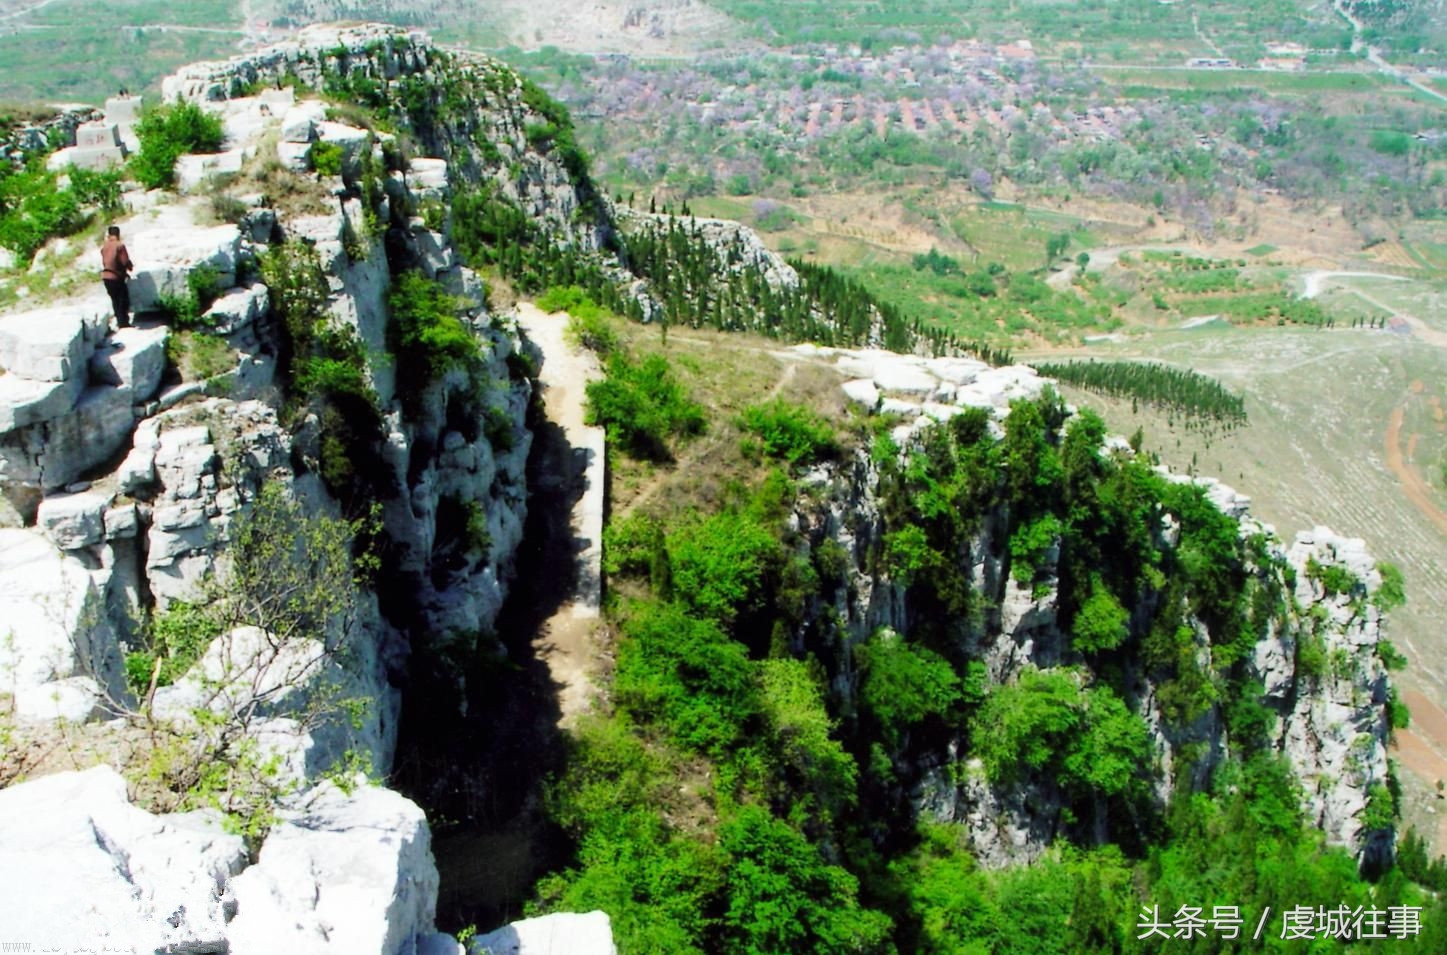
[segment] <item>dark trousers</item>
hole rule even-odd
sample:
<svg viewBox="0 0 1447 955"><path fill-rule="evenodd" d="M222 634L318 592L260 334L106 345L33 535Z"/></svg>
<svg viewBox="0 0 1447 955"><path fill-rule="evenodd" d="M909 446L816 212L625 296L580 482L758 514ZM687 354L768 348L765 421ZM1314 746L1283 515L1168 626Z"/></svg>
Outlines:
<svg viewBox="0 0 1447 955"><path fill-rule="evenodd" d="M128 327L130 323L130 296L126 279L113 279L105 278L103 282L111 300L115 317L119 327Z"/></svg>

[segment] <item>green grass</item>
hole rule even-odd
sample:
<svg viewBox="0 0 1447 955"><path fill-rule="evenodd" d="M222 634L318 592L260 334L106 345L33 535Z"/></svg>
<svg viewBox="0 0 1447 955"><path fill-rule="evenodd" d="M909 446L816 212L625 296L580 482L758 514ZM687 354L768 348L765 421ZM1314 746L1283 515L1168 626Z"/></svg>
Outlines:
<svg viewBox="0 0 1447 955"><path fill-rule="evenodd" d="M1209 92L1224 92L1245 89L1257 89L1272 93L1375 92L1386 84L1378 74L1337 72L1302 73L1298 74L1248 70L1174 70L1130 70L1099 67L1099 74L1122 87L1122 95L1131 98L1157 97L1164 90L1187 90Z"/></svg>
<svg viewBox="0 0 1447 955"><path fill-rule="evenodd" d="M155 88L162 76L190 62L228 57L234 50L236 37L218 33L181 32L119 27L112 24L100 26L90 22L63 25L0 36L0 96L8 99L100 103L124 86L134 93ZM195 9L212 9L208 4Z"/></svg>
<svg viewBox="0 0 1447 955"><path fill-rule="evenodd" d="M1440 243L1424 241L1417 242L1402 242L1403 246L1411 257L1424 268L1435 271L1447 270L1447 243Z"/></svg>
<svg viewBox="0 0 1447 955"><path fill-rule="evenodd" d="M1246 250L1246 254L1258 257L1263 257L1269 255L1278 251L1278 247L1273 245L1262 243Z"/></svg>

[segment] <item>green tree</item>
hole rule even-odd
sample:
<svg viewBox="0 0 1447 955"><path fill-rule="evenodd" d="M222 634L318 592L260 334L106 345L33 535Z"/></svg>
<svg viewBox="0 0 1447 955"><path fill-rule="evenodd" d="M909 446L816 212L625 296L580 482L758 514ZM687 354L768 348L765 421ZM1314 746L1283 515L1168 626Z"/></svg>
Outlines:
<svg viewBox="0 0 1447 955"><path fill-rule="evenodd" d="M1098 576L1092 581L1090 595L1077 612L1071 628L1072 646L1083 653L1095 653L1112 650L1121 645L1128 635L1129 614Z"/></svg>
<svg viewBox="0 0 1447 955"><path fill-rule="evenodd" d="M777 955L781 953L840 955L881 951L892 927L886 915L860 907L857 879L843 868L825 863L819 852L803 835L758 806L745 806L719 828L719 844L731 859L726 874L727 906L721 917L720 950L745 955Z"/></svg>
<svg viewBox="0 0 1447 955"><path fill-rule="evenodd" d="M947 660L928 648L911 645L896 635L880 634L855 647L855 655L860 674L859 702L879 725L885 739L896 744L908 728L932 717L941 718L951 713L963 700L961 681Z"/></svg>
<svg viewBox="0 0 1447 955"><path fill-rule="evenodd" d="M1045 254L1047 266L1063 255L1070 243L1069 233L1055 233L1047 238Z"/></svg>

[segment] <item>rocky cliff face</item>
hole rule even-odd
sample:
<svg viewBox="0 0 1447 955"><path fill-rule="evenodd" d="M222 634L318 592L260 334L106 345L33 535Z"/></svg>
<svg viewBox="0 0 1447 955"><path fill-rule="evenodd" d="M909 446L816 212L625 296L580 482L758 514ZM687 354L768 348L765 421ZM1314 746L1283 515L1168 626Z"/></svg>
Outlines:
<svg viewBox="0 0 1447 955"><path fill-rule="evenodd" d="M350 779L353 766L390 770L409 652L485 644L506 595L525 515L529 347L510 318L489 311L482 280L458 262L447 216L455 182L486 183L520 207L550 241L588 251L603 240L568 169L528 141L528 125L542 122L514 73L489 59L441 52L420 35L372 27L307 31L297 42L226 63L196 65L165 81L166 97L199 101L224 120L227 151L178 162L179 195L131 193L122 229L139 269L130 282L139 328L108 332L109 304L102 295L0 316L0 594L6 640L0 646L0 689L21 739L58 720L92 724L85 738L100 752L144 724L222 743L264 781L282 807L260 846L221 832L216 819L153 817L129 805L120 776L100 769L10 789L4 799L74 802L53 844L87 841L87 825L106 829L93 843L97 921L75 925L77 944L101 937L146 948L175 945L190 951L456 951L451 939L430 936L438 886L421 811L398 795ZM342 593L318 594L307 633L235 625L196 649L193 666L163 679L131 672L146 620L183 619L186 608L225 597L259 508L279 500L288 520L343 516L370 546L367 559L335 581ZM420 378L399 352L398 318L389 300L404 273L417 273L451 293L475 356ZM386 91L399 133L377 132L330 118L319 90ZM359 369L362 404L343 405L324 384L303 395L298 376L337 371L336 362ZM204 341L147 318L198 289ZM310 333L344 345L307 370L300 363L295 314L312 307ZM6 910L70 897L58 881L7 894ZM312 156L334 146L342 175L311 173ZM227 357L205 368L180 355L200 342ZM236 222L210 225L222 189ZM279 563L312 559L305 546L271 555ZM366 501L349 492L363 472L374 495ZM4 814L28 820L32 806Z"/></svg>
<svg viewBox="0 0 1447 955"><path fill-rule="evenodd" d="M1156 469L1169 482L1199 484L1215 507L1235 521L1248 554L1243 570L1269 607L1248 662L1249 678L1263 689L1258 700L1275 719L1265 746L1288 757L1301 781L1307 820L1368 864L1391 857L1391 828L1370 828L1369 802L1388 779L1388 675L1378 652L1383 618L1372 596L1382 582L1375 562L1360 540L1340 537L1324 527L1299 534L1289 547L1249 514L1249 499L1213 479L1193 479ZM836 690L847 699L855 686L850 647L884 628L904 633L920 622L907 587L880 566L888 527L879 464L862 450L850 460L809 474L810 504L794 515L800 532L814 552L832 541L849 559L844 581L798 639L834 664ZM954 631L971 658L981 662L989 684L1012 683L1025 669L1083 665L1061 623L1059 582L1054 567L1061 541L1047 552L1032 586L1011 575L1007 512L998 508L982 516L960 566L981 610ZM978 859L996 866L1032 860L1069 827L1062 812L1066 801L1054 779L1035 774L1009 786L994 785L957 740L936 750L914 753L912 801L927 816L964 825ZM1002 421L1012 398L1037 396L1045 383L1028 368L993 369L965 359L935 359L799 346L800 353L832 361L850 377L845 393L870 411L887 410L904 418L892 434L903 455L918 445L920 434L970 407L985 407ZM1150 731L1156 762L1153 788L1162 807L1178 785L1200 786L1232 749L1221 706L1214 704L1182 726L1165 714L1160 688L1144 665L1134 663L1127 682ZM1206 623L1186 614L1201 669L1211 670L1215 652ZM1182 530L1167 513L1152 530L1162 548L1177 547ZM1153 617L1159 593L1147 593L1127 612L1137 626ZM826 638L825 617L838 621L839 641ZM1106 453L1129 451L1122 440L1110 439Z"/></svg>

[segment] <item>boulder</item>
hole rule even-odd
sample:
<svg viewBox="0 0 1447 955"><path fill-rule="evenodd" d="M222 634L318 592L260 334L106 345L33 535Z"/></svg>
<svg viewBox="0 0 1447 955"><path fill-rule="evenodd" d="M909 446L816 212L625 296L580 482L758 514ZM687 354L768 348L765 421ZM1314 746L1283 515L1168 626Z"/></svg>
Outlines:
<svg viewBox="0 0 1447 955"><path fill-rule="evenodd" d="M277 144L277 150L278 158L284 167L293 172L306 172L310 167L309 155L311 147L309 142L300 142L282 141Z"/></svg>
<svg viewBox="0 0 1447 955"><path fill-rule="evenodd" d="M457 265L453 247L442 234L423 228L416 228L412 233L416 257L429 278L435 278Z"/></svg>
<svg viewBox="0 0 1447 955"><path fill-rule="evenodd" d="M430 849L430 832L422 809L395 792L363 785L348 794L329 781L312 790L299 811L285 813L263 844L258 863L231 881L237 912L227 932L231 955L396 955L416 945L417 936L432 936L439 877Z"/></svg>
<svg viewBox="0 0 1447 955"><path fill-rule="evenodd" d="M237 225L202 226L195 224L191 205L180 204L162 207L154 218L137 225L125 239L136 266L129 284L133 311L139 314L154 311L161 295L181 295L187 291L187 277L196 266L207 265L216 271L218 280L225 287L234 283L241 250L241 235Z"/></svg>
<svg viewBox="0 0 1447 955"><path fill-rule="evenodd" d="M50 722L84 723L114 714L114 710L105 699L102 690L93 678L85 676L76 676L19 689L15 693L15 708L29 720Z"/></svg>
<svg viewBox="0 0 1447 955"><path fill-rule="evenodd" d="M61 550L75 550L91 546L100 542L104 535L103 515L110 502L110 496L86 492L75 494L47 497L40 504L37 517L39 526L50 540Z"/></svg>
<svg viewBox="0 0 1447 955"><path fill-rule="evenodd" d="M115 697L123 693L118 645L104 614L103 599L84 563L58 550L51 542L32 530L0 529L0 678L6 691L16 694L17 715L29 720L53 717L45 695L24 695L24 691L76 676L92 676Z"/></svg>
<svg viewBox="0 0 1447 955"><path fill-rule="evenodd" d="M225 833L214 813L154 816L128 803L125 780L111 768L102 766L85 771L58 774L0 790L0 922L10 934L34 943L36 951L226 952L227 883L246 863L243 839Z"/></svg>
<svg viewBox="0 0 1447 955"><path fill-rule="evenodd" d="M146 419L137 425L133 434L133 447L117 470L118 490L123 494L134 494L153 485L158 478L155 466L155 460L160 444L158 422L154 419Z"/></svg>
<svg viewBox="0 0 1447 955"><path fill-rule="evenodd" d="M134 428L135 414L129 389L111 386L87 388L70 412L51 420L47 427L46 441L40 459L43 483L46 488L63 487L75 481L84 473L110 460L124 448Z"/></svg>
<svg viewBox="0 0 1447 955"><path fill-rule="evenodd" d="M842 387L847 398L871 411L877 408L880 401L880 393L871 378L861 378L846 382Z"/></svg>
<svg viewBox="0 0 1447 955"><path fill-rule="evenodd" d="M315 101L308 101L296 105L286 110L282 118L280 128L281 142L291 144L309 144L315 137L317 125L325 120L325 105Z"/></svg>
<svg viewBox="0 0 1447 955"><path fill-rule="evenodd" d="M11 374L0 375L0 435L62 416L73 407L83 387L83 379L75 378L65 381L37 381Z"/></svg>
<svg viewBox="0 0 1447 955"><path fill-rule="evenodd" d="M80 302L71 302L23 313L10 315L0 319L0 365L11 375L42 382L57 382L78 379L84 382L86 362L94 348L105 336L110 311L108 300L88 299Z"/></svg>
<svg viewBox="0 0 1447 955"><path fill-rule="evenodd" d="M157 690L153 710L159 718L187 720L196 709L208 708L222 715L253 711L259 718L294 712L305 703L303 698L315 689L328 663L324 647L319 640L295 638L283 642L254 626L241 626L216 638L188 672L174 684Z"/></svg>
<svg viewBox="0 0 1447 955"><path fill-rule="evenodd" d="M940 383L933 375L919 365L917 360L907 356L890 355L876 357L874 380L882 392L892 392L906 395L925 396L932 395L938 388Z"/></svg>
<svg viewBox="0 0 1447 955"><path fill-rule="evenodd" d="M165 345L169 332L165 327L147 328L130 327L118 330L107 343L96 350L89 360L90 377L93 382L121 387L128 391L131 403L142 403L151 398L159 387L166 362Z"/></svg>
<svg viewBox="0 0 1447 955"><path fill-rule="evenodd" d="M317 125L317 138L321 141L336 145L342 149L344 171L351 173L360 172L361 157L371 150L372 135L368 130L332 121L323 121Z"/></svg>
<svg viewBox="0 0 1447 955"><path fill-rule="evenodd" d="M469 955L551 955L556 952L571 955L617 955L609 918L604 912L596 911L584 914L560 913L518 921L472 941L468 949Z"/></svg>
<svg viewBox="0 0 1447 955"><path fill-rule="evenodd" d="M138 534L139 528L139 518L137 506L133 503L108 508L103 516L105 539L109 541L135 538Z"/></svg>
<svg viewBox="0 0 1447 955"><path fill-rule="evenodd" d="M419 199L444 198L449 188L447 165L445 159L418 157L410 161L407 173L407 181L410 188Z"/></svg>
<svg viewBox="0 0 1447 955"><path fill-rule="evenodd" d="M238 175L241 171L245 157L242 149L234 149L212 154L188 154L178 157L175 168L175 174L177 190L184 195L207 191L211 188L207 182L214 177L230 177Z"/></svg>
<svg viewBox="0 0 1447 955"><path fill-rule="evenodd" d="M231 335L249 327L266 312L269 306L269 296L267 286L257 283L244 288L231 288L213 302L204 318L218 334Z"/></svg>

